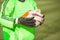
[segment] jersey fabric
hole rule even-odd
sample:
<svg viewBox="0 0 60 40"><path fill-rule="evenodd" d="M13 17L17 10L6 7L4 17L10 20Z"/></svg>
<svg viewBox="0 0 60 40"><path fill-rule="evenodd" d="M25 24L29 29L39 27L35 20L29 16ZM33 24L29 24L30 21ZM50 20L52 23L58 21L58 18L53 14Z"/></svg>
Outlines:
<svg viewBox="0 0 60 40"><path fill-rule="evenodd" d="M3 30L2 28L3 32L3 36L4 40L34 40L35 30L35 28L33 27L26 26L22 24L14 24L14 20L12 19L19 18L26 12L30 10L36 10L37 8L37 6L34 0L25 0L25 2L21 2L18 0L4 0L4 2L3 2L0 16L0 25L1 23Z"/></svg>

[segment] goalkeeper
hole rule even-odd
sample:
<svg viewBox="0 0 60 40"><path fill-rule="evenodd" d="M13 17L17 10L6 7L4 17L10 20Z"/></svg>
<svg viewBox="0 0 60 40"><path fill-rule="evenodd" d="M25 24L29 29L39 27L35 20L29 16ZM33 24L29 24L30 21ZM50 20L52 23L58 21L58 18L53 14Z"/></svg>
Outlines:
<svg viewBox="0 0 60 40"><path fill-rule="evenodd" d="M34 40L35 30L35 26L37 26L36 21L36 19L34 19L34 16L29 17L25 14L31 15L33 14L29 14L30 12L30 10L36 10L38 9L36 4L34 0L4 0L4 2L3 2L1 11L0 16L0 23L2 26L2 31L3 29L2 33L3 31L3 36L4 40ZM39 15L40 21L39 19L39 24L42 24L43 19L43 15L41 14L42 15L36 14L33 15ZM32 11L32 12L33 12L34 11ZM38 11L37 12L38 14ZM38 22L37 21L37 23L38 23Z"/></svg>

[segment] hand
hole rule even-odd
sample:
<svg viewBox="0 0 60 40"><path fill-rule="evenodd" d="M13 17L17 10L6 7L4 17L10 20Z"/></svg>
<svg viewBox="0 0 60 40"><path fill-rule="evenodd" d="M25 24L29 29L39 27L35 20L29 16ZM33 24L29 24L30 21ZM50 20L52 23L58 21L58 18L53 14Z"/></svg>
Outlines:
<svg viewBox="0 0 60 40"><path fill-rule="evenodd" d="M25 17L27 18L32 17L34 17L34 20L36 20L35 24L37 25L34 26L42 25L44 20L44 16L41 12L41 10L37 9L39 10L31 10L25 14L29 14ZM23 17L24 17L24 16L23 15Z"/></svg>
<svg viewBox="0 0 60 40"><path fill-rule="evenodd" d="M35 26L42 25L44 21L44 14L43 16L39 17L41 16L35 16L34 20L36 20L35 24L37 25Z"/></svg>
<svg viewBox="0 0 60 40"><path fill-rule="evenodd" d="M34 26L34 27L42 24L44 20L44 15L40 13L42 12L39 10L31 10L27 12L20 18L17 18L15 22L15 24L21 23L28 26Z"/></svg>
<svg viewBox="0 0 60 40"><path fill-rule="evenodd" d="M35 18L33 17L29 18L19 18L17 23L19 24L23 24L27 26L35 26L35 22L37 22L33 19Z"/></svg>
<svg viewBox="0 0 60 40"><path fill-rule="evenodd" d="M42 12L38 12L41 10L38 10L38 11L32 14L35 18L33 19L36 20L36 24L35 22L36 26L41 25L42 25L44 21L44 16L46 16L40 13Z"/></svg>

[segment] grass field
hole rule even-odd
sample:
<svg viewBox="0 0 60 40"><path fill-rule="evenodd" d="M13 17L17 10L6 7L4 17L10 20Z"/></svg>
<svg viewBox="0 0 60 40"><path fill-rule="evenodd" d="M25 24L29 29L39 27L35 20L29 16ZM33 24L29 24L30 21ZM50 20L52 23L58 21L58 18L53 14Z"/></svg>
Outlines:
<svg viewBox="0 0 60 40"><path fill-rule="evenodd" d="M36 28L35 40L60 40L60 5L59 4L60 4L60 0L36 0L37 4L38 4L38 8L40 8L43 14L45 15L45 20L42 26L42 25ZM1 36L0 39L1 39ZM2 5L0 4L0 5ZM0 2L1 3L1 2ZM1 33L0 33L1 34Z"/></svg>

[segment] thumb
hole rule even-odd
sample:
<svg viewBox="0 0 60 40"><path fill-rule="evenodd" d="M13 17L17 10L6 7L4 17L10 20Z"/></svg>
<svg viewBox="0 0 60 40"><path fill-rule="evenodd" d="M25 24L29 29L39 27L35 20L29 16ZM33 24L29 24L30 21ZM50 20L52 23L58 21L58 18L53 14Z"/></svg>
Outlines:
<svg viewBox="0 0 60 40"><path fill-rule="evenodd" d="M27 21L32 20L35 18L33 17L29 18L26 18Z"/></svg>

